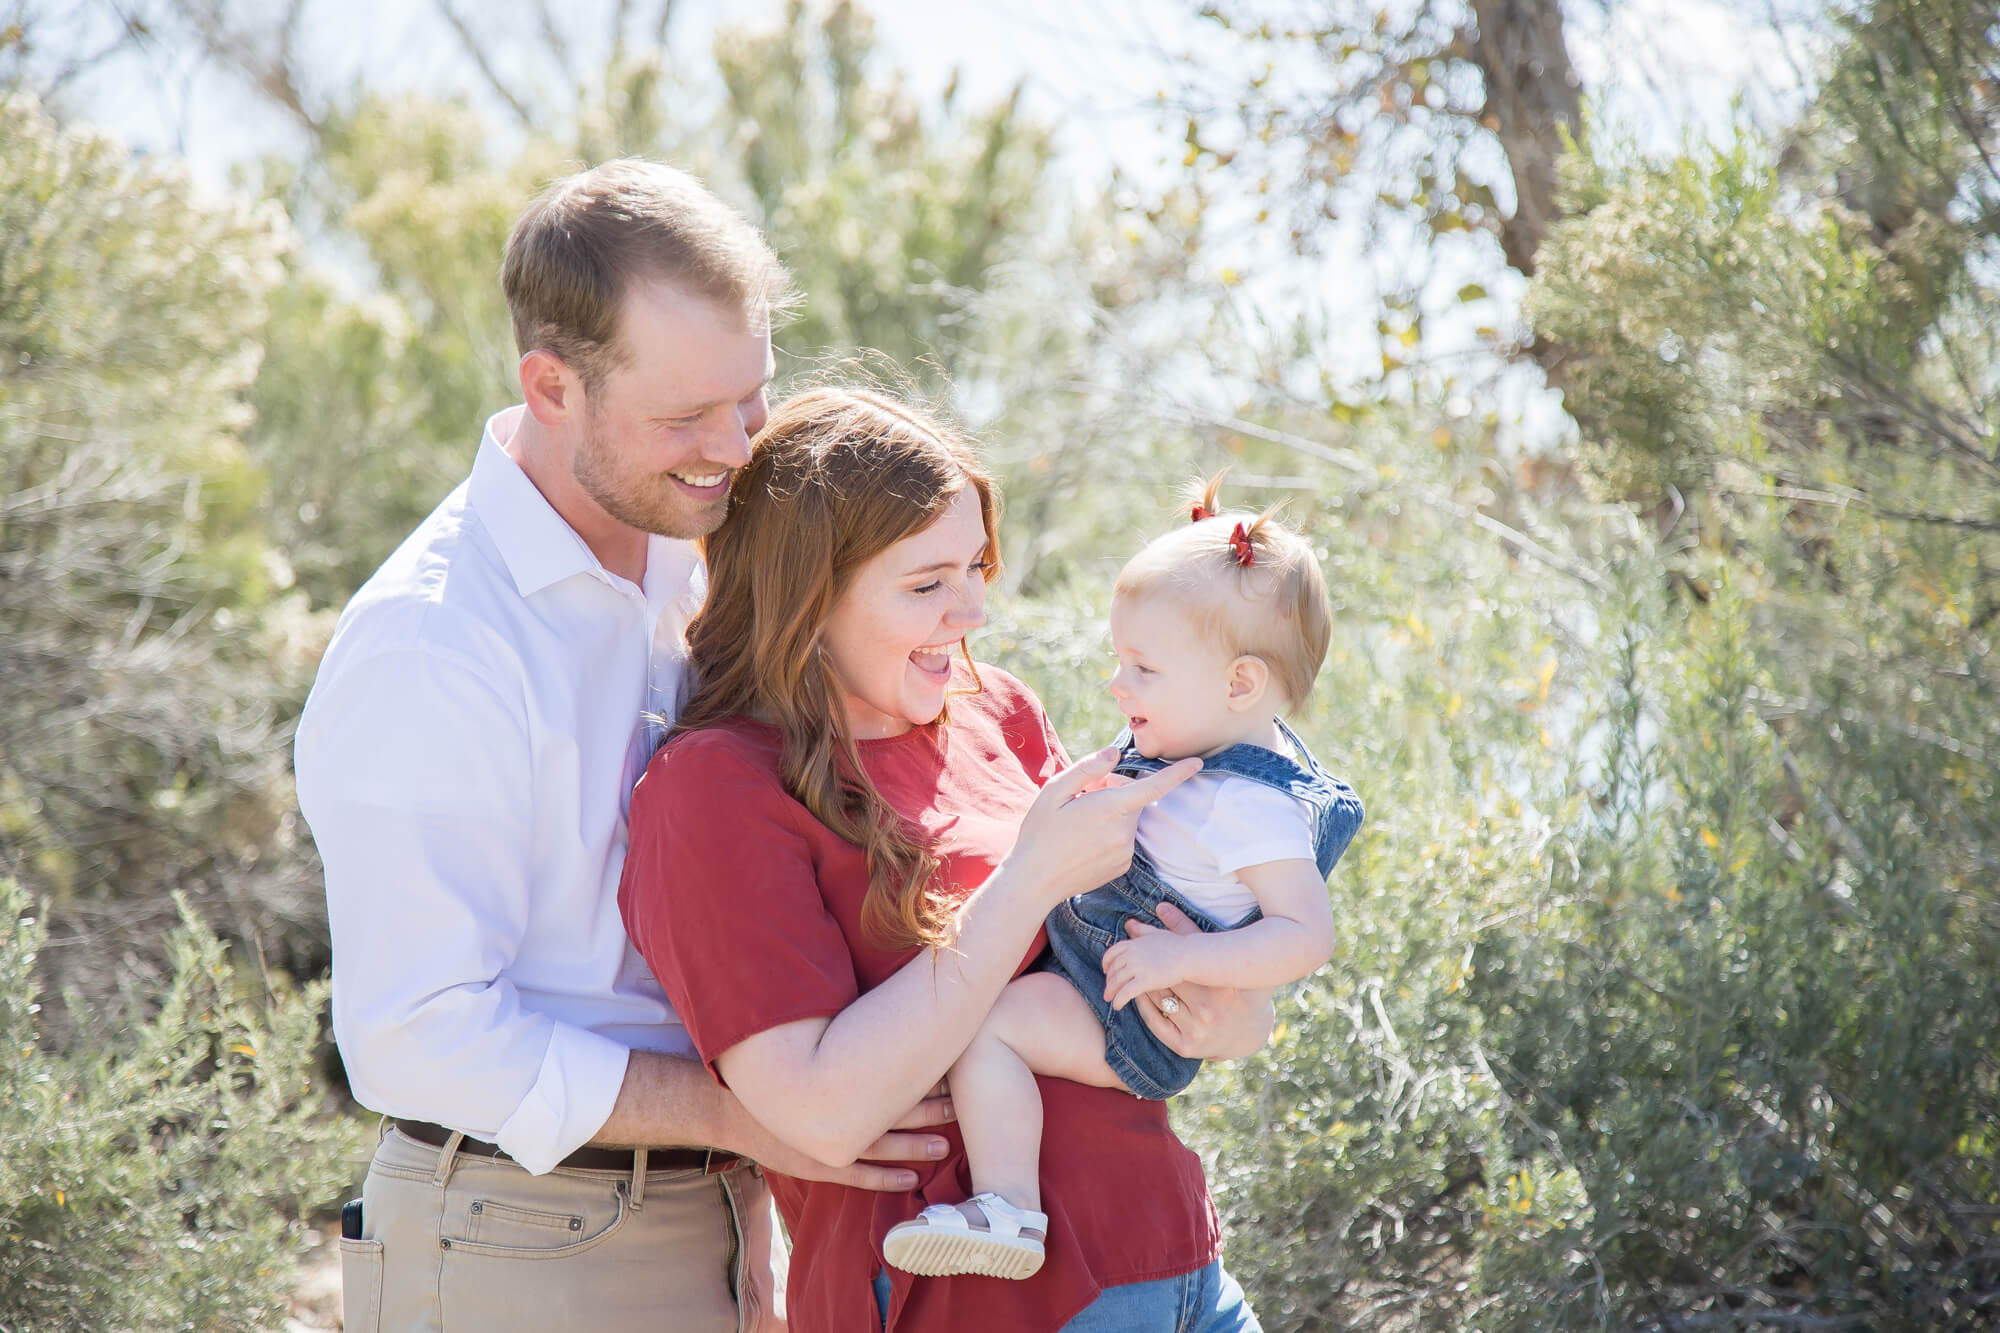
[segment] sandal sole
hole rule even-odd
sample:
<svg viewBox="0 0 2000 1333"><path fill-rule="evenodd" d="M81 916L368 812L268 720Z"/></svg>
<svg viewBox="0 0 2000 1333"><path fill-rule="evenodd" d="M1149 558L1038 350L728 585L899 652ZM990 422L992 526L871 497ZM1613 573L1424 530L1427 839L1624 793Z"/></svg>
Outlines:
<svg viewBox="0 0 2000 1333"><path fill-rule="evenodd" d="M893 1230L884 1240L884 1258L889 1265L919 1276L976 1275L1018 1280L1034 1275L1044 1263L1045 1251L1041 1246L1013 1242L984 1233L915 1228L899 1233Z"/></svg>

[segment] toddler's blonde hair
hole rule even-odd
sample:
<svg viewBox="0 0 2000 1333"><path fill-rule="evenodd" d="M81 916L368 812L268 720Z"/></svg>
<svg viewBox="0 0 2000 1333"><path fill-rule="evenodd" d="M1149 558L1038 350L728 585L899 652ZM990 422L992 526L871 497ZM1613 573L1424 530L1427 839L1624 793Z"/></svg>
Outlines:
<svg viewBox="0 0 2000 1333"><path fill-rule="evenodd" d="M1265 663L1289 713L1304 704L1326 655L1331 637L1331 610L1322 572L1311 548L1301 535L1276 520L1274 508L1255 515L1238 511L1217 513L1218 497L1225 470L1199 486L1199 508L1209 514L1153 540L1125 565L1112 590L1114 599L1166 595L1185 613L1196 632L1232 656L1253 655ZM1253 563L1241 565L1230 538L1240 522L1250 543Z"/></svg>

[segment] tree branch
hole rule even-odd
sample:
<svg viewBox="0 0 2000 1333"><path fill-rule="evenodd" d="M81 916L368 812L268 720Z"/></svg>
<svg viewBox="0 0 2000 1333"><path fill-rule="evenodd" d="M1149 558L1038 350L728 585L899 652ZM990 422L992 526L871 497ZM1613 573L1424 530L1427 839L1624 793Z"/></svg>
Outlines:
<svg viewBox="0 0 2000 1333"><path fill-rule="evenodd" d="M465 20L457 13L450 0L433 0L435 9L460 39L461 44L491 89L513 113L523 129L535 129L535 121L528 109L515 95L493 66L482 44Z"/></svg>

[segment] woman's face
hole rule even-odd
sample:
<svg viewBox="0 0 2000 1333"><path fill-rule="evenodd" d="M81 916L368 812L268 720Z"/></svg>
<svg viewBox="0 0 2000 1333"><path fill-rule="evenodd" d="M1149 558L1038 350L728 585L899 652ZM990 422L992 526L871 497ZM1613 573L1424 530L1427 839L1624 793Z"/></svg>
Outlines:
<svg viewBox="0 0 2000 1333"><path fill-rule="evenodd" d="M825 646L836 681L842 691L851 734L858 740L895 736L936 719L944 706L953 652L966 633L984 623L987 540L977 493L967 484L930 526L884 549L862 566L836 605L825 629Z"/></svg>

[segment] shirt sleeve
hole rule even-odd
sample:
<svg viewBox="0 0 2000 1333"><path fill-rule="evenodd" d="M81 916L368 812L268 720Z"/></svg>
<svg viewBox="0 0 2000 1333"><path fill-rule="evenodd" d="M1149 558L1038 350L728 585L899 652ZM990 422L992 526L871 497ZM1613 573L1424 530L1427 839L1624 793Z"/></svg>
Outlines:
<svg viewBox="0 0 2000 1333"><path fill-rule="evenodd" d="M385 1114L437 1122L498 1144L532 1172L545 1172L603 1127L622 1084L630 1051L619 1042L526 1008L507 975L529 924L533 869L530 750L518 700L509 700L476 662L428 647L383 651L324 671L300 725L296 748L299 799L324 864L333 955L332 1023L356 1099Z"/></svg>
<svg viewBox="0 0 2000 1333"><path fill-rule="evenodd" d="M720 1056L750 1036L798 1021L836 1016L860 995L848 943L821 895L812 843L805 834L806 813L784 790L776 773L761 765L725 732L702 732L676 739L656 755L633 795L629 846L619 896L627 932L660 983L712 1074Z"/></svg>
<svg viewBox="0 0 2000 1333"><path fill-rule="evenodd" d="M1313 826L1308 812L1301 802L1284 792L1251 780L1225 780L1216 794L1212 808L1198 839L1220 870L1230 874L1248 866L1289 859L1314 860Z"/></svg>

